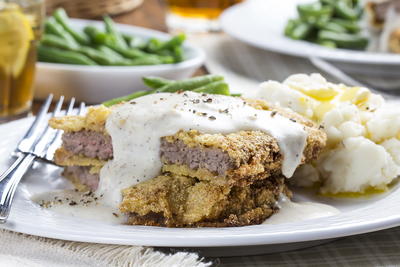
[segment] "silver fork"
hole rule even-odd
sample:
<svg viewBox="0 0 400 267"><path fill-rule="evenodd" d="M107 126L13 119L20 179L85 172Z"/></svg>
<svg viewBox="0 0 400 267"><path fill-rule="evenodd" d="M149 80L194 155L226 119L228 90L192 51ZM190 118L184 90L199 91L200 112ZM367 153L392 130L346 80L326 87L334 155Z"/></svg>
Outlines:
<svg viewBox="0 0 400 267"><path fill-rule="evenodd" d="M17 150L18 157L11 167L0 176L0 223L5 223L9 215L12 202L18 185L24 175L31 167L35 159L39 158L46 159L51 159L49 154L50 149L55 150L55 146L58 146L61 141L62 130L52 130L46 122L48 119L47 113L52 99L52 95L50 95L45 102L30 128L18 145ZM59 116L62 114L61 110L64 99L64 97L60 97L53 112L52 111L51 117ZM72 98L64 115L71 115L73 112L73 108L76 100ZM81 103L78 114L82 114L85 108L85 104Z"/></svg>

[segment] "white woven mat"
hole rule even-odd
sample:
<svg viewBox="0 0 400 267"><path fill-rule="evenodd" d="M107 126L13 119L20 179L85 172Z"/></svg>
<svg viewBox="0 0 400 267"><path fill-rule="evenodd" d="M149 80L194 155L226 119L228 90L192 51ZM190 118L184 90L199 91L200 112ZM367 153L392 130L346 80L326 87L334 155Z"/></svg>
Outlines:
<svg viewBox="0 0 400 267"><path fill-rule="evenodd" d="M74 242L37 237L0 230L0 266L3 267L138 267L167 266L182 267L180 266L190 267L194 266L199 267L206 267L212 265L199 258L195 253L178 252L170 255L165 254L150 248L135 246L109 245Z"/></svg>

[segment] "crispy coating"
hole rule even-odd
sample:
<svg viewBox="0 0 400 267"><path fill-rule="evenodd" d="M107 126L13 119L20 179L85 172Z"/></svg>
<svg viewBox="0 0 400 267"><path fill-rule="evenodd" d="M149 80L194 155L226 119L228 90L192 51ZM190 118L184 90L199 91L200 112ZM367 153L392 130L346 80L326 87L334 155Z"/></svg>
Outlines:
<svg viewBox="0 0 400 267"><path fill-rule="evenodd" d="M230 184L234 184L242 186L251 183L256 180L260 180L280 173L283 159L277 141L269 135L260 131L242 131L225 135L219 134L204 134L192 129L191 131L179 131L176 135L165 137L166 141L173 143L181 141L191 148L195 147L204 150L210 148L216 148L229 155L231 167L223 174L218 174L205 168L199 168L195 169L191 168L186 164L179 164L175 162L171 162L163 157L161 158L163 163L163 171L175 173L181 175L195 177L201 180L214 181L219 184L224 182ZM302 159L302 163L309 162L316 159L326 142L326 135L320 129L304 126L308 133L307 144Z"/></svg>
<svg viewBox="0 0 400 267"><path fill-rule="evenodd" d="M224 226L238 226L254 224L259 224L278 210L276 203L281 193L290 195L284 183L284 177L278 176L256 182L249 186L242 187L236 186L221 186L189 177L168 173L138 184L123 191L123 200L120 206L122 212L129 214L129 224L175 227Z"/></svg>
<svg viewBox="0 0 400 267"><path fill-rule="evenodd" d="M57 165L64 166L95 166L99 168L100 168L105 165L106 161L95 158L90 158L80 155L76 155L67 150L62 147L58 149L57 149L54 155L54 161Z"/></svg>
<svg viewBox="0 0 400 267"><path fill-rule="evenodd" d="M106 120L111 113L111 109L101 105L102 106L97 106L89 107L87 112L85 116L68 116L51 118L49 121L49 125L53 128L62 130L66 132L75 132L83 130L88 130L100 132L105 133L105 124Z"/></svg>

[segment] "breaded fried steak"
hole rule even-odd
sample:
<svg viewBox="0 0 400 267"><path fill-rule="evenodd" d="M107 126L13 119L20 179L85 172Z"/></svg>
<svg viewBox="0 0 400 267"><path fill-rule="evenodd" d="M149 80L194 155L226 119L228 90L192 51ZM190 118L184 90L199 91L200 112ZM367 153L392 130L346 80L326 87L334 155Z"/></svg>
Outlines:
<svg viewBox="0 0 400 267"><path fill-rule="evenodd" d="M276 202L281 194L290 195L287 189L282 176L276 176L255 182L248 186L239 186L217 185L208 181L203 181L190 177L168 173L138 184L123 191L123 201L120 207L121 211L129 215L128 223L155 226L182 227L207 226L216 226L220 227L231 226L241 226L261 223L277 211Z"/></svg>
<svg viewBox="0 0 400 267"><path fill-rule="evenodd" d="M159 140L158 156L161 163L160 174L134 183L123 188L122 197L119 207L122 212L128 215L128 223L133 224L177 227L224 226L240 226L260 223L277 211L276 203L280 194L289 194L284 181L282 170L285 158L278 140L269 133L259 130L240 130L229 133L210 133L195 129L178 129L174 134L161 136ZM102 106L90 108L88 114L84 117L72 116L50 120L50 125L55 128L64 130L63 143L61 148L56 151L55 162L61 166L65 166L64 175L70 179L79 190L90 190L95 191L101 186L100 173L103 166L114 160L116 152L112 136L106 129L107 118L114 110ZM306 134L304 149L298 156L300 164L314 160L325 145L326 135L310 121L295 113L280 108L269 106L266 102L249 100L235 100L239 105L248 105L257 110L267 111L269 117L279 116L300 126ZM219 96L212 97L192 93L189 98L190 103L199 104L219 100ZM220 109L219 113L226 117L226 109ZM209 117L210 122L217 119L214 115ZM125 125L124 119L119 119L118 123ZM136 138L134 132L127 138ZM160 100L168 97L164 93ZM229 99L225 96L222 100Z"/></svg>

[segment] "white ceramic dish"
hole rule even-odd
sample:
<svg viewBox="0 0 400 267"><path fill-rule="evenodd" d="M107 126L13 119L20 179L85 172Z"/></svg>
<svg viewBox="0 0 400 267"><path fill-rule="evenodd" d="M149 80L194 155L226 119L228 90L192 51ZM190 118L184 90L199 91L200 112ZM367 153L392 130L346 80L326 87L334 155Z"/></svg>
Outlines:
<svg viewBox="0 0 400 267"><path fill-rule="evenodd" d="M37 62L36 88L35 97L45 99L50 92L57 96L63 95L69 98L73 96L81 101L85 101L89 103L98 103L116 97L126 95L145 88L141 80L143 76L159 76L172 79L180 79L189 77L200 67L204 60L205 56L203 51L189 43L185 42L184 48L187 59L181 63L146 66L134 66L130 67L122 66L85 66L61 64L45 63ZM154 37L163 40L170 38L168 34L144 28L121 24L117 24L118 29L122 32L146 38ZM93 25L100 28L104 27L102 21L95 21L75 19L71 19L71 24L75 29L80 29L87 25Z"/></svg>
<svg viewBox="0 0 400 267"><path fill-rule="evenodd" d="M338 200L323 198L299 191L295 192L295 200L310 200L333 205L342 212L338 215L305 221L273 225L259 225L242 227L222 228L206 228L186 229L121 225L105 223L70 217L42 208L30 200L31 196L37 193L46 192L70 186L68 182L60 176L60 169L52 165L38 164L35 169L29 172L18 189L15 201L8 222L0 227L18 232L53 238L78 241L114 244L139 245L166 247L199 247L208 249L207 255L230 255L268 253L299 248L323 242L328 239L375 231L400 225L400 186L395 186L389 193L368 199L346 199ZM0 126L0 154L4 156L0 160L0 172L4 171L9 165L11 161L8 155L13 151L18 141L32 122L32 118L15 121ZM242 248L241 253L237 248Z"/></svg>
<svg viewBox="0 0 400 267"><path fill-rule="evenodd" d="M301 41L293 40L284 36L283 31L288 19L298 17L296 9L296 4L303 3L312 2L312 0L249 0L234 6L226 10L221 17L221 22L223 30L233 37L250 45L272 51L300 57L308 57L313 56L318 57L335 62L351 72L367 73L374 75L398 75L400 68L400 55L387 53L377 53L340 49L331 49L305 41Z"/></svg>

